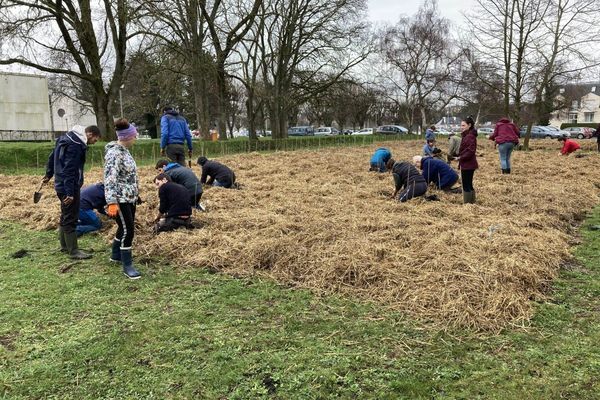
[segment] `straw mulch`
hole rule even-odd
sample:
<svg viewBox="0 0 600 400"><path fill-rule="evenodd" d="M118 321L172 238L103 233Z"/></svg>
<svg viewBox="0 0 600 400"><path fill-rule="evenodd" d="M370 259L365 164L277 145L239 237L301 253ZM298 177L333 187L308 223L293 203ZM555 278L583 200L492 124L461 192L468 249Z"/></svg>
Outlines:
<svg viewBox="0 0 600 400"><path fill-rule="evenodd" d="M139 207L134 254L138 257L167 257L186 267L208 268L236 276L267 276L283 284L312 289L315 293L338 293L382 303L425 321L431 321L442 327L458 326L493 331L509 325L524 325L531 316L533 300L544 299L563 259L569 257L570 241L576 233L577 224L599 200L600 177L595 173L600 157L591 150L596 144L583 140L588 155L582 158L558 157L559 144L555 141L532 141L536 151L513 153L513 175L501 175L497 153L487 140L480 138L480 168L475 175L477 205L462 205L462 196L430 190L442 199L438 202L418 199L402 204L387 198L393 192L392 175L368 172L368 160L377 146L229 156L220 160L233 167L243 190L206 189L203 200L210 212L194 214L204 225L203 229L151 235L151 221L155 217L157 197L152 181L155 171L150 168L141 169L142 196L147 202ZM48 188L39 205L34 206L31 199L38 177L4 177L0 181L0 218L13 220L38 229L51 229L57 226L58 202ZM390 147L396 160L407 159L420 152L421 142L396 142L383 145ZM113 223L102 231L108 245L114 231ZM101 178L101 170L94 170L86 176L88 183Z"/></svg>

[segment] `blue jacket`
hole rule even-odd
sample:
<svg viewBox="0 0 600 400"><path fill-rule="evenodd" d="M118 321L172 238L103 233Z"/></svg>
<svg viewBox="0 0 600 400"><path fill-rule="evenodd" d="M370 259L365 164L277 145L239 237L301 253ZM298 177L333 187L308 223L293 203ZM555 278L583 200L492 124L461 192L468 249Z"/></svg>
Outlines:
<svg viewBox="0 0 600 400"><path fill-rule="evenodd" d="M391 159L392 155L389 149L385 148L378 148L375 152L371 158L370 163L373 166L377 166L380 172L385 172L386 168L385 169L385 164Z"/></svg>
<svg viewBox="0 0 600 400"><path fill-rule="evenodd" d="M104 183L98 183L86 187L81 190L80 205L80 210L96 210L101 213L105 215L104 207L107 205L105 197Z"/></svg>
<svg viewBox="0 0 600 400"><path fill-rule="evenodd" d="M86 154L87 146L82 139L83 132L78 132L71 130L57 139L55 147L49 156L46 169L46 177L51 178L54 176L54 184L56 192L70 196L74 196L80 189L84 181L84 175L83 171L86 158Z"/></svg>
<svg viewBox="0 0 600 400"><path fill-rule="evenodd" d="M422 156L426 156L427 157L433 156L433 151L435 148L435 146L430 146L429 144L425 144L422 151Z"/></svg>
<svg viewBox="0 0 600 400"><path fill-rule="evenodd" d="M458 174L446 163L438 159L426 157L421 160L422 174L428 184L432 182L440 189L449 187L458 181Z"/></svg>
<svg viewBox="0 0 600 400"><path fill-rule="evenodd" d="M435 132L436 131L431 130L433 129L427 128L425 133L425 137L426 141L436 140L435 139L436 137Z"/></svg>
<svg viewBox="0 0 600 400"><path fill-rule="evenodd" d="M186 119L180 115L179 115L177 111L168 111L161 117L161 142L160 146L163 150L168 144L183 144L187 141L188 149L192 151L192 140L190 131Z"/></svg>

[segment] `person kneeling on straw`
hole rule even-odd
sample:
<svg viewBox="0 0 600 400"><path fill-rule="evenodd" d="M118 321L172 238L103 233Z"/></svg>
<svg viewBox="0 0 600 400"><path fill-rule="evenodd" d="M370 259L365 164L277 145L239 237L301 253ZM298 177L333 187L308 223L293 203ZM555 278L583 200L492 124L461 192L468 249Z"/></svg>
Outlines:
<svg viewBox="0 0 600 400"><path fill-rule="evenodd" d="M405 202L415 197L423 196L427 191L427 183L423 177L418 171L415 166L408 162L397 162L393 159L390 159L386 165L387 169L391 170L395 186L395 190L391 197L396 198L401 202Z"/></svg>
<svg viewBox="0 0 600 400"><path fill-rule="evenodd" d="M192 209L189 200L187 189L183 186L173 182L168 174L162 173L154 177L154 182L157 188L160 202L159 207L159 213L155 220L156 224L154 228L155 233L171 231L180 228L193 229L191 221Z"/></svg>

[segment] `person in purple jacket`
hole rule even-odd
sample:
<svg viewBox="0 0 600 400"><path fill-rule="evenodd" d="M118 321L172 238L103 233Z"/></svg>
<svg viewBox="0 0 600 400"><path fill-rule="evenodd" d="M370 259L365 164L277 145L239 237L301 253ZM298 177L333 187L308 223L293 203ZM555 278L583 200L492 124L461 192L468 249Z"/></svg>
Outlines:
<svg viewBox="0 0 600 400"><path fill-rule="evenodd" d="M514 148L519 142L520 132L517 126L507 118L502 118L497 122L493 133L489 138L490 140L494 140L499 152L502 174L511 174L511 155Z"/></svg>
<svg viewBox="0 0 600 400"><path fill-rule="evenodd" d="M461 177L463 189L463 202L466 204L471 203L475 203L476 199L475 190L473 186L473 178L475 170L478 168L478 164L476 156L477 144L477 131L474 127L474 121L472 117L468 116L461 121L461 135L462 139L459 149L459 168L461 172Z"/></svg>

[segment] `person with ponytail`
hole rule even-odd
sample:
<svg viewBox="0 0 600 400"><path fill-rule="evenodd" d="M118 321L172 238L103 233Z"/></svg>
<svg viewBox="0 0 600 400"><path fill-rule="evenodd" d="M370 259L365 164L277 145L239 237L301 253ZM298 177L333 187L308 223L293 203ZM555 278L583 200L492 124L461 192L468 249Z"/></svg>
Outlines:
<svg viewBox="0 0 600 400"><path fill-rule="evenodd" d="M478 166L476 157L477 143L477 131L474 126L474 121L472 117L468 116L461 121L461 143L459 149L459 168L461 172L461 177L463 189L463 201L465 204L470 203L475 203L476 199L475 190L473 186L473 179L474 173Z"/></svg>
<svg viewBox="0 0 600 400"><path fill-rule="evenodd" d="M128 149L133 145L137 138L137 129L125 119L121 118L115 122L115 126L118 140L108 143L105 147L104 182L107 207L107 216L115 218L118 226L117 231L112 243L111 261L118 262L122 264L124 274L131 279L138 279L142 275L133 267L132 254L132 245L134 234L136 205L139 201L138 177L136 164Z"/></svg>

